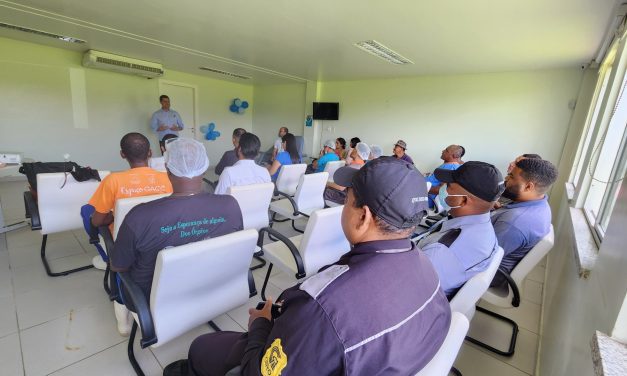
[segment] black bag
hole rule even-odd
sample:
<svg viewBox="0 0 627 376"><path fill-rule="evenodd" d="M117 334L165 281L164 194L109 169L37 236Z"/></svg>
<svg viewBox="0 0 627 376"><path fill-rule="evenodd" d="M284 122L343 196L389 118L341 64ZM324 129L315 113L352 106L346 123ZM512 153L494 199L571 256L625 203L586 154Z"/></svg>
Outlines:
<svg viewBox="0 0 627 376"><path fill-rule="evenodd" d="M89 167L82 167L74 162L69 161L67 162L43 162L23 163L19 170L20 173L25 174L32 189L35 193L37 189L37 182L36 175L40 173L51 173L60 172L71 173L74 178L79 182L93 179L96 180L101 181L97 170L94 170Z"/></svg>

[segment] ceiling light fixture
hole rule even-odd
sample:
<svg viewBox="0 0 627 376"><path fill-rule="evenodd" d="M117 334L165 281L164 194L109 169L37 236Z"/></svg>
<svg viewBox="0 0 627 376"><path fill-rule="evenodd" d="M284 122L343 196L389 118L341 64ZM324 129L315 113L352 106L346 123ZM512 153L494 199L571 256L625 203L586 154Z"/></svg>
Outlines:
<svg viewBox="0 0 627 376"><path fill-rule="evenodd" d="M360 42L353 44L362 50L378 57L391 63L399 65L414 64L412 61L404 57L398 53L385 46L378 42L374 40L368 40Z"/></svg>
<svg viewBox="0 0 627 376"><path fill-rule="evenodd" d="M241 75L229 72L216 69L207 67L199 67L199 69L228 76L243 79L251 79L251 77Z"/></svg>
<svg viewBox="0 0 627 376"><path fill-rule="evenodd" d="M43 31L28 28L9 24L4 23L0 23L0 27L2 28L34 34L47 37L52 38L66 42L72 43L83 44L87 42L77 38L55 34Z"/></svg>

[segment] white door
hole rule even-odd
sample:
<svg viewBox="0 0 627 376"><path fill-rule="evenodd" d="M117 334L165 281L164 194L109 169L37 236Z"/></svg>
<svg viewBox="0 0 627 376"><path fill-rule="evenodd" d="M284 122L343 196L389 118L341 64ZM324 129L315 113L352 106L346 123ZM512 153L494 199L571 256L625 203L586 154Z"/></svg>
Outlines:
<svg viewBox="0 0 627 376"><path fill-rule="evenodd" d="M160 95L166 95L170 98L171 108L179 113L182 119L184 126L183 131L179 132L179 137L196 138L196 130L195 87L189 85L169 82L160 81L159 85Z"/></svg>

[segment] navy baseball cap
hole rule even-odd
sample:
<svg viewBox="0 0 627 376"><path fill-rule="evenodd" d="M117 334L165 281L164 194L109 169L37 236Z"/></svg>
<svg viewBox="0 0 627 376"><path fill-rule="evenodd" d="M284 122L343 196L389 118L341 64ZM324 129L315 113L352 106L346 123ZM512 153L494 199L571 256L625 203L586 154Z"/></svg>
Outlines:
<svg viewBox="0 0 627 376"><path fill-rule="evenodd" d="M394 157L381 157L369 162L359 169L348 166L336 170L333 177L334 182L339 185L352 188L356 197L366 205L374 215L391 225L401 229L408 228L418 225L428 209L428 199L425 178L414 166Z"/></svg>
<svg viewBox="0 0 627 376"><path fill-rule="evenodd" d="M488 163L477 161L470 161L461 165L458 169L454 170L436 169L434 172L435 177L440 181L444 183L456 183L460 185L467 191L477 197L485 201L490 202L497 200L504 190L503 178L500 172L495 166Z"/></svg>

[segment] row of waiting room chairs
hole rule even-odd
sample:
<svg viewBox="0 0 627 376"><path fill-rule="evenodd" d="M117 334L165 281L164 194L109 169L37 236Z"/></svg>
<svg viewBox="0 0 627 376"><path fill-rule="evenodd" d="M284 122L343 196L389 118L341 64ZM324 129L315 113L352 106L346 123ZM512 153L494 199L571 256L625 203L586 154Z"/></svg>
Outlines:
<svg viewBox="0 0 627 376"><path fill-rule="evenodd" d="M245 230L232 234L166 250L159 253L151 297L142 296L123 272L120 277L129 290L137 310L133 334L140 328L142 334L141 347L159 346L195 327L247 302L257 292L249 267L255 253L263 255L270 263L262 291L263 297L273 264L299 279L315 274L320 267L334 262L351 248L342 233L340 222L341 207L309 211L300 199L289 196L290 191L295 197L311 179L319 184L328 180L328 175L320 174L305 175L303 171L298 178L295 188L284 186L283 198L294 203L292 215L310 216L303 235L287 238L268 226L268 213L276 187L271 183L255 186L233 187L230 192L238 201L243 212ZM493 305L497 296L502 306L517 306L520 302L520 287L525 276L546 254L553 244L553 231L512 271L510 284L502 291L486 291L497 269L502 253L495 258L489 268L466 283L451 302L451 307L454 312L448 336L437 355L419 375L446 374L455 359L474 313L475 304L482 297ZM81 205L88 201L99 182L76 183L70 175L55 173L37 175L39 202L35 202L29 191L25 193L26 208L34 229L40 229L43 236L41 254L47 273L52 276L64 275L91 267L91 265L63 272L52 272L44 255L47 234L82 228L82 221L79 214ZM164 196L160 195L119 200L116 204L116 221L113 235L104 242L110 246L126 213L139 203ZM205 271L198 280L194 277L181 283L181 276L192 276L187 267ZM132 337L129 341L129 358L138 374L143 374L134 358ZM264 234L272 235L280 240L263 246ZM114 279L105 275L105 287L115 286ZM210 287L205 295L199 293L199 284ZM515 342L516 324L510 320L514 324L511 351ZM207 269L219 270L219 273L206 273ZM309 214L299 211L300 207L304 208ZM330 251L320 255L321 249ZM441 372L434 372L439 365Z"/></svg>

